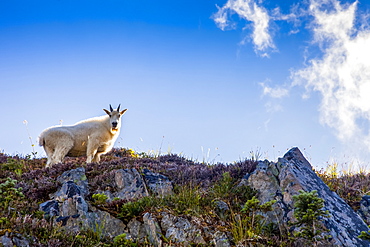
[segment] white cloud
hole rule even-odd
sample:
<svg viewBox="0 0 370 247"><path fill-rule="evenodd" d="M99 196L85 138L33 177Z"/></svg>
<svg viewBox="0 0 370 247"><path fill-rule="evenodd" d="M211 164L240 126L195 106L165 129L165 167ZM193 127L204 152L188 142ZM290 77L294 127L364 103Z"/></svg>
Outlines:
<svg viewBox="0 0 370 247"><path fill-rule="evenodd" d="M275 102L275 101L270 100L268 101L264 104L264 105L266 112L271 113L281 112L283 111L283 107L279 102Z"/></svg>
<svg viewBox="0 0 370 247"><path fill-rule="evenodd" d="M269 97L268 101L264 105L267 112L273 113L275 112L279 112L283 111L283 107L281 104L281 99L288 96L289 94L289 90L287 87L283 86L279 86L271 87L269 86L264 82L258 84L262 87L262 96L267 96Z"/></svg>
<svg viewBox="0 0 370 247"><path fill-rule="evenodd" d="M318 93L321 97L319 109L321 124L328 126L334 130L337 138L343 142L345 147L354 154L369 153L370 149L370 19L370 12L360 12L358 8L359 2L355 0L351 3L343 3L339 0L314 0L302 1L291 6L290 13L282 13L279 7L269 10L262 6L262 0L229 0L213 17L220 29L236 28L236 23L232 22L231 16L235 14L253 25L253 31L250 37L255 47L255 52L262 56L266 56L271 51L276 49L269 30L272 21L277 26L281 21L290 24L290 34L299 33L304 27L312 33L312 42L308 43L304 54L306 62L303 68L292 71L291 76L292 82L290 86L270 86L265 83L260 83L263 96L268 96L269 100L265 105L266 111L271 112L283 111L280 102L282 98L289 95L290 90L295 86L303 86L306 90L304 97L308 96L313 92ZM247 38L242 41L243 45Z"/></svg>
<svg viewBox="0 0 370 247"><path fill-rule="evenodd" d="M271 49L275 49L275 46L272 40L271 36L269 32L269 27L270 17L267 11L264 7L260 6L253 0L229 0L222 8L218 7L218 12L212 16L214 20L220 29L224 30L228 28L235 28L235 23L230 22L228 17L235 13L240 17L250 22L252 22L253 30L251 37L255 47L255 52L263 56L268 56L267 51ZM245 44L247 39L243 39L241 44Z"/></svg>
<svg viewBox="0 0 370 247"><path fill-rule="evenodd" d="M365 29L357 30L354 25L356 19L357 1L348 5L341 5L339 1L333 0L311 0L310 5L310 13L314 18L311 28L314 34L314 42L319 46L323 53L322 57L309 60L306 67L292 73L293 85L304 85L308 92L313 91L319 92L322 98L319 110L321 123L334 129L338 138L344 142L370 148L370 135L368 130L370 122L370 30ZM330 12L328 6L332 7Z"/></svg>
<svg viewBox="0 0 370 247"><path fill-rule="evenodd" d="M260 83L260 85L263 89L263 94L264 96L268 96L274 98L282 98L288 96L289 92L289 90L288 89L283 87L277 86L273 88L266 85L264 84L266 83Z"/></svg>

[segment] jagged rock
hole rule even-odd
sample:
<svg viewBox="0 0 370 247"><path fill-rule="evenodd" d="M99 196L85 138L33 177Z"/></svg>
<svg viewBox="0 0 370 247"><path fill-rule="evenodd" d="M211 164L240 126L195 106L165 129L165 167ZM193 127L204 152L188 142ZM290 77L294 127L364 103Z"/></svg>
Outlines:
<svg viewBox="0 0 370 247"><path fill-rule="evenodd" d="M157 221L151 214L147 212L143 216L144 228L146 232L149 241L154 247L162 246L161 234L162 236L161 230Z"/></svg>
<svg viewBox="0 0 370 247"><path fill-rule="evenodd" d="M57 181L63 184L69 181L71 181L73 182L79 187L80 191L80 195L81 195L85 196L89 194L87 176L86 178L85 172L85 168L81 167L75 169L64 172L62 175L57 178Z"/></svg>
<svg viewBox="0 0 370 247"><path fill-rule="evenodd" d="M200 224L202 224L200 227L202 231L202 237L203 235L204 239L207 239L209 243L212 243L212 246L222 247L226 247L231 246L230 241L231 238L232 240L232 234L229 232L223 232L217 229L216 230L214 226L205 226L204 221Z"/></svg>
<svg viewBox="0 0 370 247"><path fill-rule="evenodd" d="M61 188L53 195L54 199L58 201L63 201L69 198L71 198L75 196L83 196L85 195L80 187L72 181L67 181L63 183Z"/></svg>
<svg viewBox="0 0 370 247"><path fill-rule="evenodd" d="M131 239L136 242L142 243L146 240L150 240L148 241L154 246L163 246L161 238L162 234L161 229L156 218L152 216L153 215L149 213L145 213L143 217L143 222L141 222L134 218L127 225L128 232Z"/></svg>
<svg viewBox="0 0 370 247"><path fill-rule="evenodd" d="M88 211L88 205L85 200L82 196L77 195L72 197L65 199L67 200L62 201L60 209L60 215L63 216L67 216L79 214L80 215L85 215Z"/></svg>
<svg viewBox="0 0 370 247"><path fill-rule="evenodd" d="M146 232L144 227L142 223L136 219L132 219L127 225L127 227L132 238L136 240L144 239L146 236Z"/></svg>
<svg viewBox="0 0 370 247"><path fill-rule="evenodd" d="M134 168L132 169L123 169L115 170L110 173L110 177L106 180L111 180L114 182L106 182L113 188L112 191L107 190L103 191L99 190L93 193L95 194L100 193L98 194L103 194L107 196L107 201L110 202L115 198L122 199L130 200L144 197L149 195L147 188L142 175Z"/></svg>
<svg viewBox="0 0 370 247"><path fill-rule="evenodd" d="M255 171L250 174L244 177L240 183L240 185L248 185L253 188L259 191L258 199L263 203L265 203L271 200L275 200L277 201L273 206L273 212L266 213L266 218L268 222L272 222L278 224L282 222L289 222L293 217L292 213L293 205L290 199L291 204L286 203L286 200L284 200L282 190L279 183L277 168L275 163L271 163L266 160L264 161L260 161L256 167Z"/></svg>
<svg viewBox="0 0 370 247"><path fill-rule="evenodd" d="M20 235L16 237L13 237L13 241L15 245L15 246L20 247L29 247L30 245L30 244L27 239Z"/></svg>
<svg viewBox="0 0 370 247"><path fill-rule="evenodd" d="M212 241L215 246L216 247L227 247L231 246L228 238L226 234L226 233L218 231L213 235L213 241Z"/></svg>
<svg viewBox="0 0 370 247"><path fill-rule="evenodd" d="M11 247L15 246L20 247L29 247L30 245L29 241L20 234L18 233L12 233L6 232L5 235L1 236L0 239L0 245L4 247Z"/></svg>
<svg viewBox="0 0 370 247"><path fill-rule="evenodd" d="M99 210L95 210L97 211L87 213L85 221L85 225L89 226L92 229L96 231L101 231L103 235L114 237L121 234L125 233L125 229L126 227L124 223L120 220L111 216L108 212L103 211Z"/></svg>
<svg viewBox="0 0 370 247"><path fill-rule="evenodd" d="M57 201L59 206L58 205L59 211L59 215L63 217L68 216L79 214L80 215L85 215L88 210L88 205L84 198L84 189L79 186L72 181L68 180L62 184L61 189L56 192L54 196L54 201ZM61 175L64 176L66 172ZM57 178L61 181L62 179ZM56 208L54 203L55 210ZM44 211L46 210L41 209Z"/></svg>
<svg viewBox="0 0 370 247"><path fill-rule="evenodd" d="M360 206L359 213L363 220L369 225L370 225L370 195L366 195L364 196L363 196L360 202Z"/></svg>
<svg viewBox="0 0 370 247"><path fill-rule="evenodd" d="M126 225L120 220L112 216L107 212L96 209L93 207L88 205L82 197L79 196L74 198L70 198L62 203L60 212L61 216L56 219L56 222L61 222L61 225L66 227L66 229L77 232L82 229L90 229L101 233L106 236L114 237L125 232Z"/></svg>
<svg viewBox="0 0 370 247"><path fill-rule="evenodd" d="M171 240L172 242L179 243L186 245L191 243L196 244L206 244L205 240L203 239L201 230L196 226L183 217L178 217L168 213L164 212L160 215L162 215L161 226L163 231L166 232L165 235L166 238Z"/></svg>
<svg viewBox="0 0 370 247"><path fill-rule="evenodd" d="M131 169L122 169L116 170L114 174L115 178L115 182L118 192L112 194L116 197L122 199L126 199L130 200L131 199L140 198L145 196L149 196L149 194L146 188L144 181L142 177L135 168Z"/></svg>
<svg viewBox="0 0 370 247"><path fill-rule="evenodd" d="M90 229L96 232L98 232L105 236L114 237L121 234L125 233L125 229L126 227L124 223L118 219L114 218L109 213L100 210L96 210L92 212L86 212L82 215L77 214L69 216L61 216L56 219L56 222L63 226L70 231L77 232L83 229Z"/></svg>
<svg viewBox="0 0 370 247"><path fill-rule="evenodd" d="M225 215L225 213L229 211L230 209L227 203L221 200L218 200L214 202L216 212L221 216L221 217Z"/></svg>
<svg viewBox="0 0 370 247"><path fill-rule="evenodd" d="M54 221L67 229L67 230L77 232L83 229L90 229L101 232L104 235L112 237L125 233L125 224L120 220L113 217L107 212L98 210L93 207L89 206L84 197L88 191L88 182L86 178L84 168L78 168L64 173L56 179L62 183L62 187L54 194L54 199L41 204L40 205L40 210L44 211L46 217L59 216Z"/></svg>
<svg viewBox="0 0 370 247"><path fill-rule="evenodd" d="M5 247L13 247L14 245L11 238L6 235L8 234L1 236L0 239L1 240L0 243Z"/></svg>
<svg viewBox="0 0 370 247"><path fill-rule="evenodd" d="M334 192L330 191L329 187L320 179L312 169L311 165L304 157L297 147L292 149L275 163L266 161L258 163L257 168L247 179L247 183L253 188L259 191L259 200L263 203L274 199L278 201L274 206L274 212L271 212L267 219L285 224L288 230L287 222L294 220L293 213L293 195L299 194L299 190L310 191L317 190L319 196L325 200L325 205L324 209L329 211L330 217L324 220L325 227L329 230L330 239L330 244L337 246L369 246L370 242L357 238L361 231L368 231L368 227L349 205Z"/></svg>
<svg viewBox="0 0 370 247"><path fill-rule="evenodd" d="M147 169L144 169L143 174L144 174L144 178L149 189L157 195L162 196L162 197L173 193L173 187L171 182L166 176L156 173L154 173Z"/></svg>
<svg viewBox="0 0 370 247"><path fill-rule="evenodd" d="M57 201L55 200L50 200L40 204L39 207L40 210L45 212L44 216L48 219L48 218L56 216L59 216L59 205Z"/></svg>

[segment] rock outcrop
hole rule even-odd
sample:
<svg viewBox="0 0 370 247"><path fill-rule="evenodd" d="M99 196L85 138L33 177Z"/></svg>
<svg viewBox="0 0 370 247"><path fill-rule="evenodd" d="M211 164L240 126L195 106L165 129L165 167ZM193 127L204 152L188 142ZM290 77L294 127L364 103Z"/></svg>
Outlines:
<svg viewBox="0 0 370 247"><path fill-rule="evenodd" d="M136 200L151 194L161 197L173 194L173 187L171 181L165 176L145 169L140 174L135 168L113 170L106 177L110 189L103 191L90 191L84 168L78 168L64 173L57 179L62 185L57 192L52 195L50 200L40 204L40 210L45 211L45 218L53 219L67 230L76 232L82 229L89 229L100 232L104 235L112 237L125 233L127 238L139 242L149 242L154 246L166 246L165 241L186 246L191 244L208 245L223 247L231 246L233 242L230 233L210 226L200 218L187 216L177 216L169 212L146 212L139 218L134 218L125 223L106 212L96 208L87 200L88 195L99 193L107 195L109 202L115 199ZM263 203L272 200L276 200L273 212L268 212L268 220L282 225L289 231L293 230L289 222L294 221L293 211L294 205L293 196L298 194L300 190L308 191L317 190L319 196L325 200L325 210L329 211L330 217L324 220L324 225L329 231L329 243L335 246L370 246L368 242L357 238L361 231L367 231L368 227L364 222L336 193L331 191L316 174L309 163L303 156L298 148L293 148L275 163L267 161L260 161L255 171L245 175L241 182L257 190L259 200ZM224 202L219 200L215 202L215 211L222 214L228 211L230 207ZM369 200L365 198L361 209L362 214L369 218ZM3 244L10 241L6 236L2 240Z"/></svg>
<svg viewBox="0 0 370 247"><path fill-rule="evenodd" d="M191 223L188 219L181 217L177 217L165 212L160 215L163 217L161 221L161 225L162 229L165 233L165 237L171 240L175 243L181 243L186 245L195 244L206 244L206 243L202 236L202 231L196 225Z"/></svg>
<svg viewBox="0 0 370 247"><path fill-rule="evenodd" d="M359 213L363 220L369 225L370 225L370 195L366 195L364 196L363 196L360 202L360 206Z"/></svg>
<svg viewBox="0 0 370 247"><path fill-rule="evenodd" d="M0 245L4 247L11 247L15 246L20 247L29 247L31 246L28 240L24 238L21 234L15 233L11 233L7 232L2 236L0 238Z"/></svg>
<svg viewBox="0 0 370 247"><path fill-rule="evenodd" d="M299 190L308 191L316 190L320 198L325 200L325 210L329 211L330 217L324 220L325 227L329 230L328 234L330 243L334 246L370 246L369 242L356 237L363 231L368 231L368 227L360 217L349 205L326 185L317 175L313 170L310 164L304 157L298 148L293 148L285 154L283 158L279 158L277 163L267 161L259 162L256 170L252 173L247 175L244 182L259 192L259 198L262 203L272 200L278 200L274 206L274 212L269 215L268 219L274 222L285 223L286 228L289 228L288 222L294 221L293 210L293 195L299 194Z"/></svg>
<svg viewBox="0 0 370 247"><path fill-rule="evenodd" d="M66 228L68 230L77 232L82 229L91 229L94 231L98 231L107 236L113 237L123 233L126 226L122 221L113 217L109 213L97 209L86 202L85 198L88 192L88 185L84 168L79 168L63 173L57 180L62 183L62 187L53 195L53 199L40 204L40 210L44 211L47 218L55 216L55 221Z"/></svg>
<svg viewBox="0 0 370 247"><path fill-rule="evenodd" d="M172 194L173 187L171 182L166 176L156 173L154 173L147 169L144 169L143 174L144 174L144 178L148 187L152 192L161 197Z"/></svg>

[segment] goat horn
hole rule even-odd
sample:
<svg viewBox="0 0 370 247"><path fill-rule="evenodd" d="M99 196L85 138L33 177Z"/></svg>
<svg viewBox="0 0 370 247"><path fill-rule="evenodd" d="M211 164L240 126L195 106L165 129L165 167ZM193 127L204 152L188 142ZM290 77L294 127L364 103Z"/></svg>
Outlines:
<svg viewBox="0 0 370 247"><path fill-rule="evenodd" d="M120 107L120 103L117 109L118 113L119 111Z"/></svg>
<svg viewBox="0 0 370 247"><path fill-rule="evenodd" d="M110 106L110 111L113 112L113 109L111 105Z"/></svg>

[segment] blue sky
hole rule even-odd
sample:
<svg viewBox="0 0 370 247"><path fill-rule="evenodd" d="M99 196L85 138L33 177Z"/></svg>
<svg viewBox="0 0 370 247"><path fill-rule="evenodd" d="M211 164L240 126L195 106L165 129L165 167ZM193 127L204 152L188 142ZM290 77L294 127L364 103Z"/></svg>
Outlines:
<svg viewBox="0 0 370 247"><path fill-rule="evenodd" d="M291 147L298 146L315 167L325 167L327 162L357 163L364 167L369 163L370 77L370 52L369 3L365 1L312 0L302 1L233 0L213 1L147 1L90 1L21 1L0 1L0 75L2 116L0 138L0 150L9 154L30 154L33 150L30 142L37 143L37 138L43 129L58 124L69 125L84 119L105 114L101 109L119 105L129 109L123 117L122 131L115 146L132 148L137 151L169 152L180 153L186 157L209 162L230 162L249 157L251 152L261 152L261 158L273 160L281 156ZM40 157L45 156L44 150L36 145L34 149Z"/></svg>

